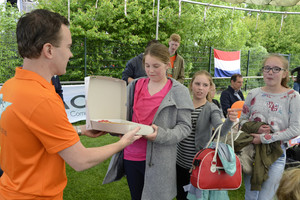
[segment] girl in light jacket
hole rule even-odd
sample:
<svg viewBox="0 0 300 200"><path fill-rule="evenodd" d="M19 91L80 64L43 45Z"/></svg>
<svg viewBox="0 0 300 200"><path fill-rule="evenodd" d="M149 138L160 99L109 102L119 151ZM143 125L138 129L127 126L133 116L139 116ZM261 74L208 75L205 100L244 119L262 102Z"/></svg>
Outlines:
<svg viewBox="0 0 300 200"><path fill-rule="evenodd" d="M251 134L254 138L252 142L254 144L269 144L277 141L281 141L281 146L284 153L269 167L268 178L263 183L260 190L251 190L251 175L244 175L245 191L245 200L269 200L273 199L279 184L283 172L285 168L286 152L285 143L300 134L300 97L298 92L288 87L289 75L289 64L287 59L280 55L276 54L270 54L263 62L262 72L265 85L262 87L251 90L248 94L243 107L243 111L241 117L241 122L242 126L245 122L252 121L264 122L269 125L262 125L256 133Z"/></svg>
<svg viewBox="0 0 300 200"><path fill-rule="evenodd" d="M134 80L128 87L128 120L139 123L153 126L154 132L140 139L124 149L124 167L132 199L135 200L172 200L176 195L176 144L191 133L191 113L193 109L193 105L188 90L185 86L173 79L167 77L166 72L170 65L170 61L168 49L165 45L159 44L153 44L145 50L143 61L148 78L142 78ZM110 177L110 168L106 177Z"/></svg>

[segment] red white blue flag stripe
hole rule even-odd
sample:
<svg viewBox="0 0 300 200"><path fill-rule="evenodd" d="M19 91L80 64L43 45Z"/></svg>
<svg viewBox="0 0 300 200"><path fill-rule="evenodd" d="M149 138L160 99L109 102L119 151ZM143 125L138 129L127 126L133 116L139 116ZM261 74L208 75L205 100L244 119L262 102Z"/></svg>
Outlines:
<svg viewBox="0 0 300 200"><path fill-rule="evenodd" d="M240 69L240 51L228 52L222 51L215 49L214 50L214 61L215 71L214 76L217 77L230 77L234 74L236 73L241 74Z"/></svg>

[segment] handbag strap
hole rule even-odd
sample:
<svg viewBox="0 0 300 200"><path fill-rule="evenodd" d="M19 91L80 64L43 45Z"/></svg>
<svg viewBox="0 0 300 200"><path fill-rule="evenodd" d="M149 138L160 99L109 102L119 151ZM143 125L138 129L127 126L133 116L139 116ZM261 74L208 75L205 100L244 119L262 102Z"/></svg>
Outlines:
<svg viewBox="0 0 300 200"><path fill-rule="evenodd" d="M236 140L237 139L239 134L238 135L240 128L240 122L238 121L234 123L231 129L230 135L231 137L231 146L234 152L234 140ZM235 126L238 126L237 131L237 135L235 139L233 137L233 133L232 129L235 128L237 127ZM227 144L227 135L229 134L226 134L224 143Z"/></svg>
<svg viewBox="0 0 300 200"><path fill-rule="evenodd" d="M215 173L217 169L217 158L219 143L219 141L221 133L221 128L223 124L221 124L215 131L206 148L209 146L213 139L216 134L217 134L217 138L215 150L214 156L211 163L211 169L210 167L211 172ZM231 140L233 152L234 152L234 145L233 134L231 134Z"/></svg>
<svg viewBox="0 0 300 200"><path fill-rule="evenodd" d="M205 148L209 148L208 147L211 143L215 137L216 134L219 133L223 124L222 124L218 126L215 130L213 134L210 139Z"/></svg>
<svg viewBox="0 0 300 200"><path fill-rule="evenodd" d="M209 145L216 134L217 134L217 138L215 150L215 153L211 163L211 169L210 167L211 172L215 173L217 169L217 158L219 143L220 136L221 132L221 128L223 124L221 124L215 131L208 145Z"/></svg>

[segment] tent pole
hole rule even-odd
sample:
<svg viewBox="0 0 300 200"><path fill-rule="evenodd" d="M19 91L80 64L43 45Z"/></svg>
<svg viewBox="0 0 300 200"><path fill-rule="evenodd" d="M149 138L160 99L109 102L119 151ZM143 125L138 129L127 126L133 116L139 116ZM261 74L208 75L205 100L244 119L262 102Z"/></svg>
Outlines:
<svg viewBox="0 0 300 200"><path fill-rule="evenodd" d="M159 16L160 4L160 0L158 0L157 7L157 15L156 30L156 40L158 40L158 35L159 21Z"/></svg>
<svg viewBox="0 0 300 200"><path fill-rule="evenodd" d="M68 20L70 24L70 0L68 0Z"/></svg>

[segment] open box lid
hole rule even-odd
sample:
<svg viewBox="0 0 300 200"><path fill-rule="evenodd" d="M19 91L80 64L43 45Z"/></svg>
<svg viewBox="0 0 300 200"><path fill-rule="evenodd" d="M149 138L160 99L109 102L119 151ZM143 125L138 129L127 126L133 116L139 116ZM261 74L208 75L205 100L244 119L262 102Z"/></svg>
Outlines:
<svg viewBox="0 0 300 200"><path fill-rule="evenodd" d="M122 80L114 78L102 76L91 76L85 78L85 89L86 95L85 93L86 105L86 116L87 130L92 128L90 121L95 119L119 119L126 120L126 99L127 97L126 82Z"/></svg>
<svg viewBox="0 0 300 200"><path fill-rule="evenodd" d="M126 116L127 108L126 109L127 93L126 82L122 80L114 78L101 76L91 76L85 78L85 93L86 107L86 128L91 129L104 131L112 133L116 133L123 134L137 127L141 127L137 134L146 135L153 133L153 129L151 126L140 124L126 120Z"/></svg>

